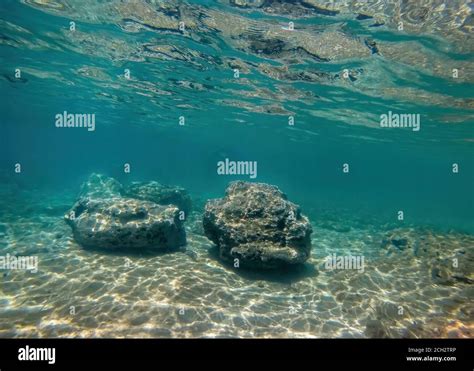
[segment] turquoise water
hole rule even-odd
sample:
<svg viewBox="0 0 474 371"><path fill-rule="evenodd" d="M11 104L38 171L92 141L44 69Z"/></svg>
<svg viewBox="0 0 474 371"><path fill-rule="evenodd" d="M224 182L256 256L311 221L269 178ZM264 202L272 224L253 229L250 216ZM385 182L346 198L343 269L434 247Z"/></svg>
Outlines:
<svg viewBox="0 0 474 371"><path fill-rule="evenodd" d="M1 336L314 336L318 337L373 336L367 319L381 321L385 336L472 336L472 251L474 244L473 67L472 6L463 1L434 1L423 6L414 1L399 2L336 2L331 8L322 1L234 1L108 2L85 1L4 1L0 3L1 185L1 248L5 253L39 255L39 273L10 272L3 277L0 331ZM83 181L92 173L104 173L125 184L139 179L186 187L194 201L194 213L187 222L188 248L198 256L197 261L184 254L141 256L86 251L76 243L62 217L73 204ZM229 182L237 179L274 184L298 204L313 224L312 255L303 273L289 276L235 271L221 263L198 225L206 199L222 197ZM326 272L320 267L326 254L358 251L371 261L363 279L352 272ZM380 242L395 230L431 251L425 256L386 254ZM55 127L55 115L62 112L95 114L95 130ZM217 163L226 159L258 162L258 176L217 174ZM395 113L420 115L420 130L381 127L381 114ZM433 279L433 267L462 255L462 278L440 283ZM407 301L409 315L396 319L388 313ZM74 316L68 315L71 301L81 308ZM183 306L188 311L185 319L176 313ZM132 260L132 268L124 266L124 259ZM15 164L21 164L21 173L15 173ZM124 164L130 164L130 173L124 172ZM405 29L396 29L401 20Z"/></svg>

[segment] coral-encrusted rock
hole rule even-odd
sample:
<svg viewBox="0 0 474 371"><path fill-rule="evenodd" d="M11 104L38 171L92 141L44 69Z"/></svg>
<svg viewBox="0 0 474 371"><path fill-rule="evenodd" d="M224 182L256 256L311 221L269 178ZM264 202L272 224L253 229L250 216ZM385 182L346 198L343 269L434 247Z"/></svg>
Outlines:
<svg viewBox="0 0 474 371"><path fill-rule="evenodd" d="M139 200L115 197L106 199L83 198L79 200L65 217L66 221L72 228L75 240L85 247L109 249L152 249L165 250L176 249L185 244L186 240L185 230L179 218L179 211L177 207L171 206L162 206L151 202Z"/></svg>
<svg viewBox="0 0 474 371"><path fill-rule="evenodd" d="M86 182L82 184L79 196L79 198L87 197L94 198L104 198L117 197L121 195L122 189L122 185L116 180L110 177L100 174L94 173L89 176Z"/></svg>
<svg viewBox="0 0 474 371"><path fill-rule="evenodd" d="M241 267L270 269L303 263L309 258L311 247L310 235L312 231L311 225L306 217L302 215L298 206L288 201L285 196L277 187L261 183L250 183L239 181L230 183L226 191L226 196L221 199L211 200L207 202L203 219L203 225L206 236L218 246L221 258L225 260L232 261L237 258Z"/></svg>
<svg viewBox="0 0 474 371"><path fill-rule="evenodd" d="M133 182L122 191L125 196L153 202L162 205L176 205L180 210L184 211L186 216L191 210L192 202L190 197L186 190L183 188L175 186L166 186L154 181L148 182Z"/></svg>

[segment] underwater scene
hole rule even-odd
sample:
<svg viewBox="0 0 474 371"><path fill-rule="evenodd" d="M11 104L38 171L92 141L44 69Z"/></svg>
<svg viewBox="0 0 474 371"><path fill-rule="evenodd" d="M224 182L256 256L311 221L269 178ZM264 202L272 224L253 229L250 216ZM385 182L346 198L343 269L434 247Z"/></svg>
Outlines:
<svg viewBox="0 0 474 371"><path fill-rule="evenodd" d="M1 0L0 15L0 338L474 338L474 6L471 0L103 0Z"/></svg>

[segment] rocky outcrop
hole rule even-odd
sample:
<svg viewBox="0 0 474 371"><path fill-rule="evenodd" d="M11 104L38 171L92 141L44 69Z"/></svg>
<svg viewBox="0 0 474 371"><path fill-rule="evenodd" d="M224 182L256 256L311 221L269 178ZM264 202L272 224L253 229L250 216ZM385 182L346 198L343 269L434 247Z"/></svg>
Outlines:
<svg viewBox="0 0 474 371"><path fill-rule="evenodd" d="M189 212L191 205L191 200L185 189L177 187L163 186L156 182L138 183L133 183L125 188L115 179L99 174L94 173L82 185L78 200L72 208L65 216L66 222L71 226L75 240L84 247L88 247L108 249L138 249L171 250L176 249L186 244L186 235L183 223L185 218L181 211Z"/></svg>
<svg viewBox="0 0 474 371"><path fill-rule="evenodd" d="M311 243L310 236L312 229L308 219L302 215L298 206L288 201L286 197L277 187L261 183L252 183L237 181L230 184L226 191L226 196L221 199L207 201L203 218L203 225L206 236L219 247L220 258L229 261L238 260L240 267L271 269L298 264L305 262L310 257Z"/></svg>
<svg viewBox="0 0 474 371"><path fill-rule="evenodd" d="M106 199L81 198L65 217L66 221L72 228L74 237L77 242L85 247L109 249L152 249L165 250L176 249L185 244L186 240L185 230L179 217L179 209L171 205L167 206L162 206L151 202L126 198L115 197Z"/></svg>
<svg viewBox="0 0 474 371"><path fill-rule="evenodd" d="M79 195L79 198L85 197L96 198L101 198L120 197L123 188L121 184L115 179L101 174L93 173L88 178L82 185Z"/></svg>
<svg viewBox="0 0 474 371"><path fill-rule="evenodd" d="M184 211L186 216L188 215L191 210L192 203L191 198L186 190L183 188L175 186L169 186L163 185L155 181L151 181L149 182L134 182L124 188L123 194L128 197L150 201L162 205L167 205L171 204L177 206L180 210Z"/></svg>

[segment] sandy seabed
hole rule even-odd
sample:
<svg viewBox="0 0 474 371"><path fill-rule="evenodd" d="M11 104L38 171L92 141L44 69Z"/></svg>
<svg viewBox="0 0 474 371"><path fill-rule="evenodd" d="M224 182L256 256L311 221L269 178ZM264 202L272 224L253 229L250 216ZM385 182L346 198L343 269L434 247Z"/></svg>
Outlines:
<svg viewBox="0 0 474 371"><path fill-rule="evenodd" d="M71 230L61 218L74 199L68 196L40 197L34 193L25 193L14 200L3 196L4 216L0 225L0 248L3 254L37 256L39 264L37 273L17 270L4 270L1 277L0 294L0 337L304 337L330 338L341 337L473 337L474 306L473 301L474 236L455 232L443 233L424 228L408 227L389 229L369 224L353 224L336 218L313 221L312 256L304 267L286 272L260 273L245 271L223 263L218 259L216 249L202 233L199 213L194 213L187 222L187 250L170 253L125 254L83 249L73 240ZM364 256L364 270L328 270L324 259L330 254ZM457 268L453 267L453 259L457 260Z"/></svg>

